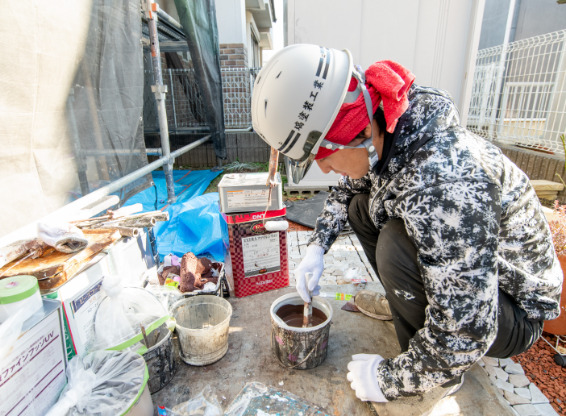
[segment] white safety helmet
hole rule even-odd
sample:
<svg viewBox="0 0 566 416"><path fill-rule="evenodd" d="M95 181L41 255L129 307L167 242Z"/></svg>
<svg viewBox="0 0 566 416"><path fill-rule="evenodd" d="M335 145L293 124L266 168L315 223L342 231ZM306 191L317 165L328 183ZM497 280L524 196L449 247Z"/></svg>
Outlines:
<svg viewBox="0 0 566 416"><path fill-rule="evenodd" d="M265 142L291 159L291 175L295 184L300 181L311 165L346 96L351 77L355 73L350 52L346 50L342 51L309 44L297 44L286 47L274 55L258 74L254 86L251 109L253 128Z"/></svg>

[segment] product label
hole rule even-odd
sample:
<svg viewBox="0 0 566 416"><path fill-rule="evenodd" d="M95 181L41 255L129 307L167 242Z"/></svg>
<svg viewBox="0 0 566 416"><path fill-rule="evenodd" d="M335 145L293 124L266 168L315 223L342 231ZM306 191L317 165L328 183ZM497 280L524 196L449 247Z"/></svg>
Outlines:
<svg viewBox="0 0 566 416"><path fill-rule="evenodd" d="M52 313L24 334L16 343L12 352L2 363L0 370L0 415L34 415L45 414L50 407L54 404L66 382L65 371L65 358L62 346L60 321L58 313Z"/></svg>
<svg viewBox="0 0 566 416"><path fill-rule="evenodd" d="M248 190L226 191L228 207L232 208L242 208L260 206L267 206L269 193L268 189L261 189L257 190Z"/></svg>
<svg viewBox="0 0 566 416"><path fill-rule="evenodd" d="M280 252L279 233L275 232L266 234L248 237L242 237L242 246L244 270L244 276L249 277L267 273L279 271L281 266Z"/></svg>
<svg viewBox="0 0 566 416"><path fill-rule="evenodd" d="M91 346L94 341L94 319L98 306L105 296L101 291L102 279L94 285L76 296L70 303L72 313L74 320L71 330L74 332L74 340L77 351L80 354L86 351Z"/></svg>

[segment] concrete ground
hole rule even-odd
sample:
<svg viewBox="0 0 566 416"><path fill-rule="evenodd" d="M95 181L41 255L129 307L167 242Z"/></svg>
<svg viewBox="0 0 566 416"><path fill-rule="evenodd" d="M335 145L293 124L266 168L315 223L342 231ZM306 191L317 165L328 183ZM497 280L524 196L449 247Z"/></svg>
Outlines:
<svg viewBox="0 0 566 416"><path fill-rule="evenodd" d="M372 405L358 400L346 379L347 365L354 353L377 353L385 357L392 357L400 352L392 323L375 320L359 313L348 312L341 309L345 302L326 297L333 309L333 314L326 360L316 368L308 370L289 369L282 366L272 353L271 334L270 306L279 296L295 292L292 274L289 287L241 298L231 297L227 299L234 307L230 327L228 352L221 360L208 366L196 367L180 362L177 373L170 383L152 396L155 405L162 405L181 411L184 402L193 398L207 386L211 388L224 410L235 399L247 383L258 382L293 395L327 415L380 415L405 416L429 414L434 415L512 415L516 414L483 369L477 364L466 375L465 382L461 389L452 396L444 397L446 390L438 388L422 396L393 401L389 403ZM360 289L359 285L348 282L345 276L369 280L365 288L383 292L355 236L350 234L341 236L331 249L331 255L325 255L326 269L321 281L323 294L345 293L354 294ZM309 232L289 232L289 260L293 271L305 250ZM268 408L261 412L244 414L270 414ZM281 414L301 414L297 413L276 413Z"/></svg>

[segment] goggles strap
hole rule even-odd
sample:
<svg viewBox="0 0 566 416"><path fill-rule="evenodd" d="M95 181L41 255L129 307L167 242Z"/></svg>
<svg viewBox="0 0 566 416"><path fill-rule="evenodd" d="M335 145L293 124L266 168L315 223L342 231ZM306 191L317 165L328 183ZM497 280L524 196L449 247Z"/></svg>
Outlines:
<svg viewBox="0 0 566 416"><path fill-rule="evenodd" d="M366 148L368 152L368 156L370 167L372 170L379 160L379 157L377 153L373 144L373 107L372 103L371 98L365 84L365 76L360 66L356 66L353 72L353 76L358 80L358 85L361 89L364 99L366 105L366 109L368 113L368 118L370 123L371 133L370 138L366 140L361 145Z"/></svg>

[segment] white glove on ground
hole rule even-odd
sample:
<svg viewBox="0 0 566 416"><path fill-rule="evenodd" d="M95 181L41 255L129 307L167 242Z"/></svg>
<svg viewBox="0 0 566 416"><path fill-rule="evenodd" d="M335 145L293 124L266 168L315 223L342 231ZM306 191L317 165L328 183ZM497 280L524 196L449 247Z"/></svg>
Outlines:
<svg viewBox="0 0 566 416"><path fill-rule="evenodd" d="M368 354L357 354L352 356L353 361L347 365L348 371L347 378L356 394L356 397L363 401L379 402L383 403L388 401L383 394L377 380L377 369L378 365L383 359L380 355Z"/></svg>
<svg viewBox="0 0 566 416"><path fill-rule="evenodd" d="M311 297L309 293L310 291L313 297L320 294L320 287L318 283L324 269L324 263L323 259L324 253L324 249L318 245L312 244L307 247L305 256L299 265L295 270L296 288L304 302L311 302Z"/></svg>
<svg viewBox="0 0 566 416"><path fill-rule="evenodd" d="M39 239L53 247L58 251L65 253L73 253L82 250L88 245L89 241L78 227L69 223L52 221L54 222L39 222L37 225Z"/></svg>

